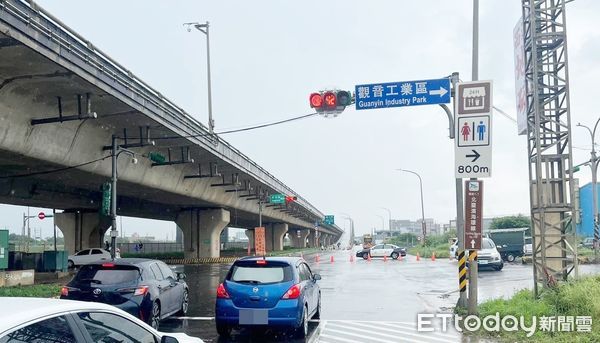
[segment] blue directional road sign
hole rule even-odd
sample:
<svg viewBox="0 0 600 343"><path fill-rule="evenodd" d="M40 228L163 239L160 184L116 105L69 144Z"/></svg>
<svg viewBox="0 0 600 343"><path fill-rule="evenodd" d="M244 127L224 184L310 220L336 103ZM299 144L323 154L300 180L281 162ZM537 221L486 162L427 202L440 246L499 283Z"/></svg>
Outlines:
<svg viewBox="0 0 600 343"><path fill-rule="evenodd" d="M355 85L355 102L357 110L424 105L429 105L446 103L450 103L451 99L449 78L414 81L406 81L386 83L359 85Z"/></svg>

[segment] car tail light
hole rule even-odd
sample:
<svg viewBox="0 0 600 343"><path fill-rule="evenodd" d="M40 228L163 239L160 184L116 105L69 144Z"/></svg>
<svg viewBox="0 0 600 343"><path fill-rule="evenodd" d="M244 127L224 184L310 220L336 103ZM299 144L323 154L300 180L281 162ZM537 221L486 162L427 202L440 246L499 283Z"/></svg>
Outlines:
<svg viewBox="0 0 600 343"><path fill-rule="evenodd" d="M257 260L256 263L260 265L266 265L267 263L268 262L264 259L259 259L261 260Z"/></svg>
<svg viewBox="0 0 600 343"><path fill-rule="evenodd" d="M64 285L61 289L61 296L68 296L69 292L69 288L65 286Z"/></svg>
<svg viewBox="0 0 600 343"><path fill-rule="evenodd" d="M229 299L230 297L228 293L225 288L223 283L222 283L218 286L217 291L217 298L224 299Z"/></svg>
<svg viewBox="0 0 600 343"><path fill-rule="evenodd" d="M102 267L107 267L111 268L116 266L115 265L114 263L104 263L103 262Z"/></svg>
<svg viewBox="0 0 600 343"><path fill-rule="evenodd" d="M149 290L149 287L147 286L142 286L135 289L134 294L136 296L140 295L143 296L147 294Z"/></svg>
<svg viewBox="0 0 600 343"><path fill-rule="evenodd" d="M297 299L300 295L301 293L299 284L295 284L286 291L282 297L282 299Z"/></svg>

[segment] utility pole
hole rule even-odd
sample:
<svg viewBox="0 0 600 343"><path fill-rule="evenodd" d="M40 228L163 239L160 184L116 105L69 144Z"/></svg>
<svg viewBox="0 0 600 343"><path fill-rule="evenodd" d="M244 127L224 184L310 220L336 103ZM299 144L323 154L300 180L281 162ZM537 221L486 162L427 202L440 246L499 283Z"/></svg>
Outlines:
<svg viewBox="0 0 600 343"><path fill-rule="evenodd" d="M477 250L469 250L469 269L468 300L468 314L477 314L478 296L478 273ZM473 0L473 30L472 53L472 81L478 80L478 51L479 29L479 0ZM475 182L478 178L471 178ZM464 235L463 240L464 242Z"/></svg>
<svg viewBox="0 0 600 343"><path fill-rule="evenodd" d="M598 262L599 256L599 244L600 234L598 212L597 176L598 160L595 148L595 136L598 125L600 122L600 117L596 122L594 126L593 130L587 126L580 123L577 124L578 127L582 127L588 130L590 134L592 146L590 155L591 155L589 163L591 169L592 181L592 197L593 219L594 237L593 241L594 257L595 262Z"/></svg>

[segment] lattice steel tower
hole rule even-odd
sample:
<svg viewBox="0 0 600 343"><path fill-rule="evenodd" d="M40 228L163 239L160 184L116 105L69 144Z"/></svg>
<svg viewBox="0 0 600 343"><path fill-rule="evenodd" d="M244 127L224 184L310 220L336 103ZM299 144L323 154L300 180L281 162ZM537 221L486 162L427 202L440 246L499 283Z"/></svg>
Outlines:
<svg viewBox="0 0 600 343"><path fill-rule="evenodd" d="M535 291L537 296L540 285L545 286L572 276L577 277L577 248L575 228L571 221L573 211L572 198L573 194L572 169L571 126L570 116L565 0L522 0L522 4L527 98L528 148L533 248Z"/></svg>

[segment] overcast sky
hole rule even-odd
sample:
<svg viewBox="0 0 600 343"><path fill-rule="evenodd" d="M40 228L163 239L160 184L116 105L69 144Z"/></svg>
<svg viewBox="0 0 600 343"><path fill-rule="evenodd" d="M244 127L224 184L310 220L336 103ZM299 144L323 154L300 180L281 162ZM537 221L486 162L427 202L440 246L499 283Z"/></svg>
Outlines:
<svg viewBox="0 0 600 343"><path fill-rule="evenodd" d="M197 31L187 32L181 23L210 20L213 110L217 131L279 120L310 113L307 97L311 92L331 87L353 90L356 84L439 78L457 71L463 81L471 80L472 0L384 1L246 1L113 1L37 0L39 4L202 122L207 122L206 56L204 35ZM414 220L420 217L418 180L414 175L396 172L396 168L412 169L422 174L426 216L444 224L455 217L454 146L448 135L446 114L437 106L357 111L349 107L335 120L317 117L268 128L223 136L231 143L302 195L323 212L338 215L343 212L353 215L357 234L382 225L379 216L388 216L381 207L391 208L393 218ZM596 103L600 73L600 28L597 24L600 1L578 0L569 4L567 11L574 163L589 159L590 137L583 129L575 127L577 121L591 125L600 115ZM513 45L513 29L521 13L520 0L483 0L480 5L480 56L479 79L494 80L494 105L515 117ZM497 114L493 121L493 177L485 180L484 216L529 213L527 152L525 136L516 136L516 124ZM164 237L175 229L173 223L125 218L122 222L127 233L136 232ZM20 231L22 207L2 206L3 225ZM44 235L51 235L51 221L36 221L32 225L44 228ZM588 167L577 174L583 184L590 181L590 171ZM342 218L336 218L340 227L345 224Z"/></svg>

